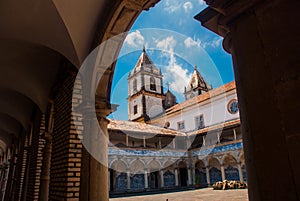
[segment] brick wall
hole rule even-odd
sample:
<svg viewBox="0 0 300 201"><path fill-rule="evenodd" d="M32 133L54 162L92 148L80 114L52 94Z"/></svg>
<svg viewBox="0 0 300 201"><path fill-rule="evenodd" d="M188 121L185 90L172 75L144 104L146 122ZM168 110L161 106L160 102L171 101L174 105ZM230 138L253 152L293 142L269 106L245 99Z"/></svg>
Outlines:
<svg viewBox="0 0 300 201"><path fill-rule="evenodd" d="M43 116L39 116L40 120L36 120L35 125L33 129L31 146L30 150L29 163L28 184L27 190L25 195L27 201L38 201L39 192L40 180L42 168L43 153L44 145L45 142L42 136L45 131L45 115L41 115Z"/></svg>
<svg viewBox="0 0 300 201"><path fill-rule="evenodd" d="M18 155L16 168L15 185L14 200L21 200L21 196L24 182L26 167L27 158L28 154L28 138L24 139L26 140L21 140L22 144L20 149L20 153Z"/></svg>
<svg viewBox="0 0 300 201"><path fill-rule="evenodd" d="M75 78L74 73L70 73L62 84L54 100L54 106L55 110L54 119L53 142L51 162L50 185L50 193L49 200L70 200L74 201L79 200L80 180L81 158L81 152L82 146L81 141L75 126L80 125L81 115L72 115L72 95ZM76 89L80 92L80 87ZM79 101L75 99L74 102Z"/></svg>

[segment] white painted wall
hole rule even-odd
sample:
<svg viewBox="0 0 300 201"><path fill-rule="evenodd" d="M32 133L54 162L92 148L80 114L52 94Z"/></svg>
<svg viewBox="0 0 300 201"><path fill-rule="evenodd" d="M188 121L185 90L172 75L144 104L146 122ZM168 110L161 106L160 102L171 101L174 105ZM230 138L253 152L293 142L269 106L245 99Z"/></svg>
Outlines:
<svg viewBox="0 0 300 201"><path fill-rule="evenodd" d="M128 82L128 95L131 96L136 93L133 92L133 86L134 78L136 78L137 82L137 91L140 91L142 86L142 81L141 76L140 74L136 76L129 79Z"/></svg>
<svg viewBox="0 0 300 201"><path fill-rule="evenodd" d="M129 120L132 120L141 116L143 111L142 102L142 96L138 96L128 103L128 116ZM137 114L134 114L134 106L137 105L138 109L138 110Z"/></svg>
<svg viewBox="0 0 300 201"><path fill-rule="evenodd" d="M225 122L231 120L239 118L239 112L232 114L227 110L227 106L231 99L237 99L236 90L233 90L226 93L214 97L207 101L202 102L195 105L188 106L182 110L173 114L170 114L163 118L157 125L163 126L165 122L170 122L170 128L177 130L177 122L184 121L185 123L185 129L180 131L188 132L186 131L191 131L196 129L195 121L195 117L203 114L205 127Z"/></svg>
<svg viewBox="0 0 300 201"><path fill-rule="evenodd" d="M145 96L146 102L146 114L151 118L157 116L157 115L162 113L164 110L162 104L162 99L160 98L155 97L151 96Z"/></svg>

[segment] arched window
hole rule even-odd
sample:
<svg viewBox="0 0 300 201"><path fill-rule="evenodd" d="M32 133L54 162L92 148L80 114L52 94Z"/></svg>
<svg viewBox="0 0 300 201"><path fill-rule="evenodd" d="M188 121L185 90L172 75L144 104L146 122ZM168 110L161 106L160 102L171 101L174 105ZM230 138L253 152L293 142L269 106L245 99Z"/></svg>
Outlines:
<svg viewBox="0 0 300 201"><path fill-rule="evenodd" d="M152 77L150 79L150 90L156 91L156 88L155 79L156 78Z"/></svg>
<svg viewBox="0 0 300 201"><path fill-rule="evenodd" d="M135 78L133 81L133 92L137 92L137 80Z"/></svg>

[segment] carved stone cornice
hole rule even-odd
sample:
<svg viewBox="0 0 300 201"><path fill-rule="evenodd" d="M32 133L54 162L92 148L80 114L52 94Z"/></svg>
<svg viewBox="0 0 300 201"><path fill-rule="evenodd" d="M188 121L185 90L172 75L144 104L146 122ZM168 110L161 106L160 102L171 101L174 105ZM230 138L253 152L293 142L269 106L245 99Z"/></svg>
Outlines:
<svg viewBox="0 0 300 201"><path fill-rule="evenodd" d="M129 31L130 28L136 19L143 10L149 10L150 8L156 6L154 5L160 1L158 0L123 0L113 14L113 15L105 31L105 33L102 42L116 35Z"/></svg>
<svg viewBox="0 0 300 201"><path fill-rule="evenodd" d="M241 16L247 14L252 13L254 9L259 6L264 5L270 2L269 0L213 0L205 0L209 7L200 12L199 14L194 17L196 20L200 21L202 26L223 37L227 35L230 30L228 25Z"/></svg>

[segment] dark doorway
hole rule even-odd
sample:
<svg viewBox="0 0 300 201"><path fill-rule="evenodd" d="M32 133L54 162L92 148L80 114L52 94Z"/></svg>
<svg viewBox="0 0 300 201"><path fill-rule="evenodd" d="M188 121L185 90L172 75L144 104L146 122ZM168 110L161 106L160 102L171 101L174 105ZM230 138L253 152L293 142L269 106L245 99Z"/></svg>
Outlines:
<svg viewBox="0 0 300 201"><path fill-rule="evenodd" d="M110 192L114 192L115 191L114 186L115 186L114 183L115 171L113 169L109 169L109 174L110 172L109 176L110 174L109 182L110 180Z"/></svg>
<svg viewBox="0 0 300 201"><path fill-rule="evenodd" d="M157 189L158 187L158 178L159 172L157 171L155 172L151 172L150 175L150 188L153 189Z"/></svg>
<svg viewBox="0 0 300 201"><path fill-rule="evenodd" d="M182 187L186 187L187 185L187 181L188 177L187 168L181 168L179 169L180 177L180 183Z"/></svg>

